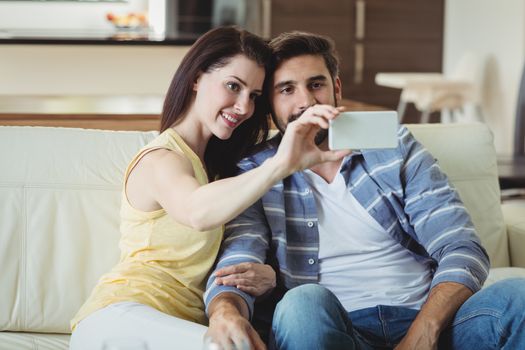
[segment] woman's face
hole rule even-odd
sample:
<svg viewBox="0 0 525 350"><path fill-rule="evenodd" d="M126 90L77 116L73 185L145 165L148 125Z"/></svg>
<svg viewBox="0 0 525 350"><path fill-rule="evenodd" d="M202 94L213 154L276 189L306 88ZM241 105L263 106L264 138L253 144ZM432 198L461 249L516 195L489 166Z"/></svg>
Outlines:
<svg viewBox="0 0 525 350"><path fill-rule="evenodd" d="M254 61L243 55L236 55L230 59L226 65L213 69L200 75L193 87L196 94L194 107L206 131L223 140L228 139L236 128L253 114L255 107L255 98L261 94L265 75L264 68L260 66Z"/></svg>

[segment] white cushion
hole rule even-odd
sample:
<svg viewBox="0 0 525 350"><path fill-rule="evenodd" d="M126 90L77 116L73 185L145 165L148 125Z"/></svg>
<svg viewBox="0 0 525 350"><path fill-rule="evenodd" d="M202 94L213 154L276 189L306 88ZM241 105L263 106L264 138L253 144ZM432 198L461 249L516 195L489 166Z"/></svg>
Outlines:
<svg viewBox="0 0 525 350"><path fill-rule="evenodd" d="M484 285L486 287L504 279L511 278L525 278L525 268L515 267L503 267L499 268L495 268L491 269Z"/></svg>
<svg viewBox="0 0 525 350"><path fill-rule="evenodd" d="M62 334L27 333L17 332L0 332L0 350L65 350L69 349L69 343L70 335Z"/></svg>

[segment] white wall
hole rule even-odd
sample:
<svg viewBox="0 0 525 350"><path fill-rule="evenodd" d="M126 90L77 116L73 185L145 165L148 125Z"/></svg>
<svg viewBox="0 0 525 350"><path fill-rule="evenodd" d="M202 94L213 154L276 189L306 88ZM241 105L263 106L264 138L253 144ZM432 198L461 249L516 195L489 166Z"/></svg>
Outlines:
<svg viewBox="0 0 525 350"><path fill-rule="evenodd" d="M0 94L17 95L49 95L58 94L62 95L139 94L164 94L173 75L188 47L183 46L87 45L10 45L0 45ZM53 2L26 2L4 1L0 2L0 35L2 30L30 30L38 32L42 30L66 33L88 31L111 33L114 28L106 19L106 13L111 12L118 15L149 11L159 23L164 21L164 0L131 0L121 3Z"/></svg>
<svg viewBox="0 0 525 350"><path fill-rule="evenodd" d="M112 3L104 2L100 3L86 2L65 2L61 1L55 2L4 1L0 2L0 29L10 28L11 29L65 29L92 30L112 30L112 25L106 19L106 15L109 11L121 16L130 12L143 12L147 10L148 4L147 0L129 0L128 2L118 3Z"/></svg>
<svg viewBox="0 0 525 350"><path fill-rule="evenodd" d="M176 69L189 47L185 46L165 46L85 45L0 45L0 94L17 95L51 95L58 94L62 95L139 94L164 94Z"/></svg>
<svg viewBox="0 0 525 350"><path fill-rule="evenodd" d="M465 52L473 52L485 62L484 79L482 94L483 101L482 105L485 118L487 123L494 132L496 148L499 153L511 153L517 98L521 74L525 60L525 1L521 0L446 0L444 44L444 72L449 73L453 71L455 65Z"/></svg>

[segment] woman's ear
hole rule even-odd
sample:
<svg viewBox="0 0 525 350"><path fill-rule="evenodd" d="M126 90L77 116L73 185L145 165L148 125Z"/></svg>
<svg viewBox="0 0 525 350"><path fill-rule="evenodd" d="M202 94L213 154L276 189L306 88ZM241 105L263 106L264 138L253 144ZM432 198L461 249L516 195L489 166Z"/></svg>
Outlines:
<svg viewBox="0 0 525 350"><path fill-rule="evenodd" d="M201 73L198 73L194 81L193 87L193 91L196 92L198 88L199 83L202 75Z"/></svg>

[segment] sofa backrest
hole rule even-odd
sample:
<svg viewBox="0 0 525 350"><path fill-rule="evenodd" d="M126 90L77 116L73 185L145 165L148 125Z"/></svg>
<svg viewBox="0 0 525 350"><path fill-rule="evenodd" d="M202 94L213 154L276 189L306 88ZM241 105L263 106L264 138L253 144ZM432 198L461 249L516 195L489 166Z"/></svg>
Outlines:
<svg viewBox="0 0 525 350"><path fill-rule="evenodd" d="M89 294L100 276L118 261L119 219L121 184L124 169L135 153L144 145L156 136L156 132L124 132L59 128L29 127L0 127L0 242L0 330L68 333L69 321Z"/></svg>
<svg viewBox="0 0 525 350"><path fill-rule="evenodd" d="M88 296L100 276L111 268L118 260L119 214L123 171L134 154L144 145L156 136L157 132L124 132L59 128L27 127L0 127L0 268L0 330L68 333L70 320ZM508 266L507 242L499 201L495 154L490 131L483 124L465 125L414 125L410 127L415 136L436 156L456 187L472 216L477 229L491 257L493 266Z"/></svg>

